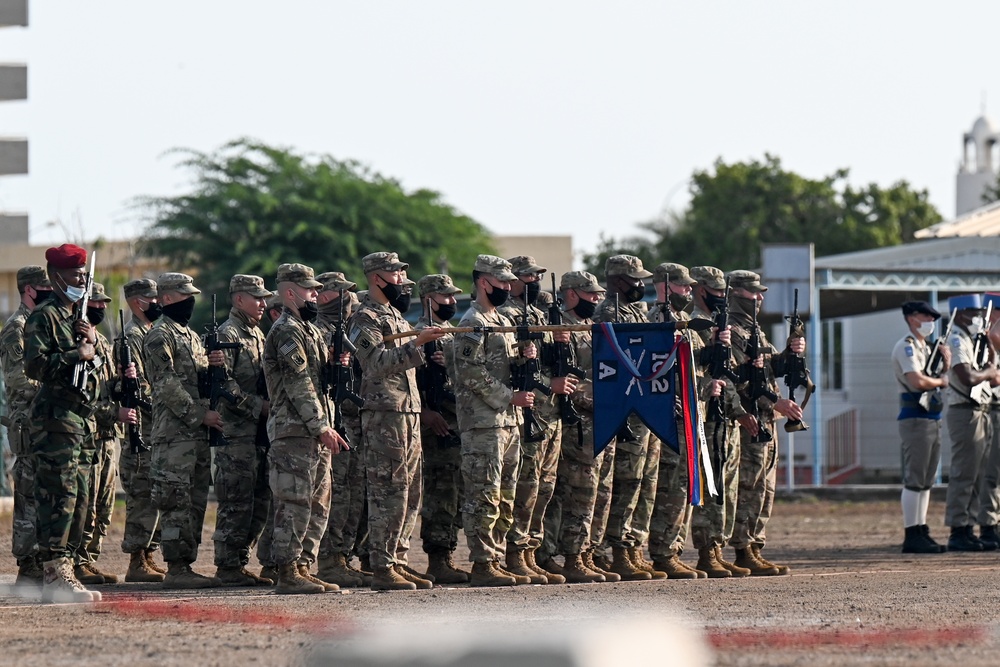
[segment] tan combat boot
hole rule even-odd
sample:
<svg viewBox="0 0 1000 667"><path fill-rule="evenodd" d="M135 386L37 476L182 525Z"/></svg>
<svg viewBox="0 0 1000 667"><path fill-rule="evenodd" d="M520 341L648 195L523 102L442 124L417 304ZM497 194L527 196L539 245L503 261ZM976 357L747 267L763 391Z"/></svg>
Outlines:
<svg viewBox="0 0 1000 667"><path fill-rule="evenodd" d="M534 560L536 565L547 573L556 574L563 574L562 570L562 566L557 563L554 558L549 557L542 561Z"/></svg>
<svg viewBox="0 0 1000 667"><path fill-rule="evenodd" d="M496 568L494 562L484 562L486 563L474 562L471 570L469 583L471 587L490 587L513 586L517 584L514 577L503 573Z"/></svg>
<svg viewBox="0 0 1000 667"><path fill-rule="evenodd" d="M185 563L168 563L168 571L162 583L163 589L200 589L220 587L222 582L213 577L208 577L193 571L190 565Z"/></svg>
<svg viewBox="0 0 1000 667"><path fill-rule="evenodd" d="M125 577L125 582L136 583L157 583L164 581L165 575L154 570L147 559L145 551L138 551L130 554L130 562Z"/></svg>
<svg viewBox="0 0 1000 667"><path fill-rule="evenodd" d="M85 586L90 585L100 585L105 583L104 577L90 569L89 563L81 563L74 566L74 575L77 580L78 581Z"/></svg>
<svg viewBox="0 0 1000 667"><path fill-rule="evenodd" d="M346 561L346 556L342 553L338 553L331 556L323 557L319 558L317 575L319 579L336 584L342 588L348 588L359 587L363 585L363 578L360 573L356 573L347 568Z"/></svg>
<svg viewBox="0 0 1000 667"><path fill-rule="evenodd" d="M106 572L99 568L96 562L91 562L87 564L87 569L91 572L100 576L104 579L104 584L115 584L119 583L119 579L118 575L113 574Z"/></svg>
<svg viewBox="0 0 1000 667"><path fill-rule="evenodd" d="M716 554L716 558L720 565L729 570L733 577L741 577L750 576L750 570L747 568L725 560L723 554L722 547L719 545L715 545L714 549Z"/></svg>
<svg viewBox="0 0 1000 667"><path fill-rule="evenodd" d="M468 573L455 567L452 558L452 552L448 550L436 550L428 553L428 564L427 575L432 577L435 582L443 585L467 583L469 579Z"/></svg>
<svg viewBox="0 0 1000 667"><path fill-rule="evenodd" d="M335 592L340 590L339 586L333 583L328 582L315 576L310 573L310 565L307 563L300 563L298 565L298 570L301 577L315 584L321 585L326 592Z"/></svg>
<svg viewBox="0 0 1000 667"><path fill-rule="evenodd" d="M527 579L524 581L518 581L518 585L525 584L547 584L548 580L546 576L535 571L529 568L525 562L524 551L508 548L506 555L506 565L501 569L517 578Z"/></svg>
<svg viewBox="0 0 1000 667"><path fill-rule="evenodd" d="M654 567L656 571L660 571L666 574L668 579L695 579L699 578L698 571L689 567L681 561L677 553L671 553L666 559L654 561Z"/></svg>
<svg viewBox="0 0 1000 667"><path fill-rule="evenodd" d="M165 575L167 574L167 569L158 565L155 561L153 557L155 550L153 549L145 549L143 553L146 561L147 561L149 568L158 573Z"/></svg>
<svg viewBox="0 0 1000 667"><path fill-rule="evenodd" d="M405 565L397 563L393 566L396 572L405 580L413 583L418 590L427 590L432 589L434 585L433 581L424 578Z"/></svg>
<svg viewBox="0 0 1000 667"><path fill-rule="evenodd" d="M597 565L593 556L593 552L589 551L582 554L582 559L586 568L605 577L605 581L610 583L619 582L621 581L621 576L614 572L609 571Z"/></svg>
<svg viewBox="0 0 1000 667"><path fill-rule="evenodd" d="M601 574L587 568L580 554L565 555L565 563L562 569L565 577L565 581L569 583L601 583L606 581L605 577Z"/></svg>
<svg viewBox="0 0 1000 667"><path fill-rule="evenodd" d="M637 569L648 572L653 580L662 580L667 578L667 573L654 567L653 564L647 561L644 556L642 547L629 547L627 553L628 557Z"/></svg>
<svg viewBox="0 0 1000 667"><path fill-rule="evenodd" d="M89 591L75 578L69 558L60 558L43 563L42 602L55 603L93 602L99 602L102 598L101 592Z"/></svg>
<svg viewBox="0 0 1000 667"><path fill-rule="evenodd" d="M238 567L218 567L215 577L220 581L223 586L241 587L258 586L272 586L274 582L271 578L260 577L252 573L242 566Z"/></svg>
<svg viewBox="0 0 1000 667"><path fill-rule="evenodd" d="M769 566L755 557L753 551L748 547L743 549L735 549L736 555L735 565L748 570L751 576L777 576L779 572L777 568L773 566Z"/></svg>
<svg viewBox="0 0 1000 667"><path fill-rule="evenodd" d="M321 585L308 580L302 577L297 564L293 562L281 565L276 568L277 572L277 580L276 593L281 594L316 594L326 592L325 588Z"/></svg>
<svg viewBox="0 0 1000 667"><path fill-rule="evenodd" d="M699 548L699 559L696 566L697 569L706 573L708 578L729 578L733 576L732 572L721 564L718 560L715 546Z"/></svg>
<svg viewBox="0 0 1000 667"><path fill-rule="evenodd" d="M268 579L272 581L276 585L278 581L279 577L278 567L268 566L262 566L259 576L262 579Z"/></svg>
<svg viewBox="0 0 1000 667"><path fill-rule="evenodd" d="M625 581L647 581L653 579L650 573L638 568L629 557L627 549L623 547L612 547L613 559L610 571L616 573Z"/></svg>
<svg viewBox="0 0 1000 667"><path fill-rule="evenodd" d="M15 582L15 586L26 586L37 587L42 586L44 571L36 556L31 556L21 559L18 563L18 571Z"/></svg>
<svg viewBox="0 0 1000 667"><path fill-rule="evenodd" d="M416 584L404 578L392 567L383 568L379 568L374 571L371 589L376 591L381 590L417 590Z"/></svg>
<svg viewBox="0 0 1000 667"><path fill-rule="evenodd" d="M535 557L535 549L529 549L524 552L525 565L528 569L546 578L548 584L562 584L567 582L566 576L561 572L550 572L537 564Z"/></svg>
<svg viewBox="0 0 1000 667"><path fill-rule="evenodd" d="M769 566L774 567L778 570L778 574L782 576L790 574L790 570L789 566L785 565L776 564L763 557L761 550L762 549L761 545L754 544L750 546L753 553L759 561Z"/></svg>
<svg viewBox="0 0 1000 667"><path fill-rule="evenodd" d="M349 571L361 577L362 581L362 586L371 586L373 576L372 572L362 567L355 567L352 562L352 557L348 556L345 556L345 563Z"/></svg>

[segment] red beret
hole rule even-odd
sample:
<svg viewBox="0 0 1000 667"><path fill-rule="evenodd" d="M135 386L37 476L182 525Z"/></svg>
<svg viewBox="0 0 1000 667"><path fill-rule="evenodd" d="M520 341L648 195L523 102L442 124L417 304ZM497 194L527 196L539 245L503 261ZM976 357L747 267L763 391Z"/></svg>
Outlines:
<svg viewBox="0 0 1000 667"><path fill-rule="evenodd" d="M70 244L64 244L56 248L54 247L48 249L45 254L46 261L54 268L63 269L73 269L82 267L86 265L87 254L86 250L76 245Z"/></svg>

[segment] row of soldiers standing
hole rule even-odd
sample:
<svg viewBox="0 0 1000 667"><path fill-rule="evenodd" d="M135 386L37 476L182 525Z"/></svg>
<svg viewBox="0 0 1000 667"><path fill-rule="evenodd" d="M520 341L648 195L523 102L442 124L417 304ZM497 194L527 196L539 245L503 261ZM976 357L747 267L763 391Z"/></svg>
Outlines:
<svg viewBox="0 0 1000 667"><path fill-rule="evenodd" d="M47 254L48 266L18 273L23 306L2 331L8 337L54 285L47 322L32 313L24 330L23 383L7 385L24 409L10 421L27 436L18 450L18 470L34 470L17 476L14 550L21 579L41 578L46 599L100 599L81 584L117 581L96 567L101 535L106 532L114 483L113 450L123 424L140 430L151 451L122 446L119 468L127 499L124 550L132 555L125 581L159 581L172 588L277 584L281 592L317 592L361 584L392 591L468 581L477 586L786 573L759 555L774 488L775 442L754 437L772 431L775 412L800 420L801 410L792 400L765 401L748 411L734 384L707 378L701 385L702 398L724 397L726 424L707 422L709 436L724 431L725 503L687 506L683 458L654 439L639 421L596 459L593 455L593 395L590 380L541 374L546 393L513 389L511 369L547 357L552 343L569 344L584 371L591 358L590 332L557 332L539 345L483 330L448 336L458 290L446 275L426 276L417 286L425 314L409 342L405 314L413 284L395 253L373 253L362 260L369 290L358 303L354 284L335 271L314 277L311 268L291 263L278 268L276 296L256 276L234 276L230 288L233 310L217 335L232 348L206 354L198 336L188 327L197 291L190 276L174 273L126 284L125 295L132 317L123 334L136 367L123 368L104 340L103 377L86 399L69 405L70 375L90 340L102 344L93 324L74 322L69 307L84 279L85 252L66 245ZM634 256L615 256L606 265L609 296L590 273L566 273L560 285L565 323L686 319L692 306L708 317L725 302L725 278L719 269L663 264L651 275ZM460 326L492 327L542 323L539 282L544 271L532 258L478 257L473 275L475 298ZM765 288L754 273L739 270L729 275L734 329L717 336L732 347L737 361ZM227 445L216 449L215 489L219 505L215 535L215 578L193 572L212 475L206 429L225 430ZM328 369L349 359L330 359L333 339L346 329L362 407L332 400ZM105 413L105 448L88 413L71 439L57 420L34 421L29 413L59 404L62 411ZM151 400L153 411L119 408L113 397L117 374L136 376ZM211 365L226 368L228 400L212 410L197 379ZM448 368L446 400L431 400L416 376L435 365ZM408 567L407 551L418 513L430 567L425 574ZM459 525L464 526L473 562L471 574L454 566ZM781 356L768 345L756 364L769 368L786 354L801 354L805 341L794 337ZM684 565L679 556L690 524L700 559L695 569ZM573 426L562 424L558 396L569 397L580 418ZM644 277L657 284L658 304L648 315L642 301ZM525 414L534 412L542 437L522 438ZM258 576L245 569L254 546L263 568ZM70 439L57 464L47 443ZM77 535L76 524L96 524L97 539ZM724 560L720 548L730 542L738 551L735 565ZM17 374L18 360L3 356L5 379ZM168 567L165 573L151 558L160 545ZM95 311L106 303L96 287L89 297ZM273 322L266 339L258 326L266 312ZM653 564L642 555L648 541Z"/></svg>

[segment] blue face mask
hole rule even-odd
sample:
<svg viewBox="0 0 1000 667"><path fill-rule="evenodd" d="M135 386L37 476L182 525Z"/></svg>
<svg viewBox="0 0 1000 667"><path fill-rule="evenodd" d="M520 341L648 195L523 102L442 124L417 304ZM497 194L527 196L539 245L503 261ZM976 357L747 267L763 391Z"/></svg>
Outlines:
<svg viewBox="0 0 1000 667"><path fill-rule="evenodd" d="M86 294L85 288L81 287L67 285L61 275L57 274L55 275L62 283L61 288L66 297L74 303L79 302Z"/></svg>

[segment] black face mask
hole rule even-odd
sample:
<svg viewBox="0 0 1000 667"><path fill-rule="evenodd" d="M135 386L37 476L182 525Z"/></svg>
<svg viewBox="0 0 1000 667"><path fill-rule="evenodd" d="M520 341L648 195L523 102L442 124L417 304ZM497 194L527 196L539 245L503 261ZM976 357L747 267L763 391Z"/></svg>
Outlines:
<svg viewBox="0 0 1000 667"><path fill-rule="evenodd" d="M718 296L706 292L704 295L704 299L706 307L710 313L719 312L724 309L726 301L725 296Z"/></svg>
<svg viewBox="0 0 1000 667"><path fill-rule="evenodd" d="M640 301L643 297L645 293L644 284L640 281L639 285L631 285L623 280L620 284L624 289L622 295L625 301L629 303L634 303Z"/></svg>
<svg viewBox="0 0 1000 667"><path fill-rule="evenodd" d="M577 305L573 309L577 316L583 319L592 319L592 318L596 311L597 304L589 301L580 300Z"/></svg>
<svg viewBox="0 0 1000 667"><path fill-rule="evenodd" d="M90 324L96 327L104 321L106 314L106 308L99 308L88 306L86 310L86 317Z"/></svg>
<svg viewBox="0 0 1000 667"><path fill-rule="evenodd" d="M541 290L541 285L539 281L534 282L525 283L524 298L526 304L534 304L536 301Z"/></svg>
<svg viewBox="0 0 1000 667"><path fill-rule="evenodd" d="M678 312L684 312L690 314L693 310L693 296L689 294L687 295L672 292L668 294L668 301L673 309Z"/></svg>
<svg viewBox="0 0 1000 667"><path fill-rule="evenodd" d="M410 305L411 293L409 289L405 289L403 285L388 283L381 288L383 293L388 300L390 305L401 313L407 312Z"/></svg>
<svg viewBox="0 0 1000 667"><path fill-rule="evenodd" d="M34 301L36 305L40 304L47 299L52 295L53 290L47 289L35 289L36 295Z"/></svg>
<svg viewBox="0 0 1000 667"><path fill-rule="evenodd" d="M156 321L163 314L163 308L158 302L150 302L149 307L145 310L143 312L146 317L151 323Z"/></svg>
<svg viewBox="0 0 1000 667"><path fill-rule="evenodd" d="M488 293L487 297L490 303L495 307L500 307L506 303L510 293L509 291L498 287L492 286L492 292Z"/></svg>
<svg viewBox="0 0 1000 667"><path fill-rule="evenodd" d="M182 301L167 305L162 306L162 313L182 326L187 326L192 316L195 305L195 301L194 297L190 297Z"/></svg>
<svg viewBox="0 0 1000 667"><path fill-rule="evenodd" d="M308 301L304 301L299 308L299 315L304 322L311 322L315 320L319 313L319 308L317 302Z"/></svg>
<svg viewBox="0 0 1000 667"><path fill-rule="evenodd" d="M457 309L457 304L436 304L435 314L438 319L442 321L447 321L451 319L455 316Z"/></svg>

